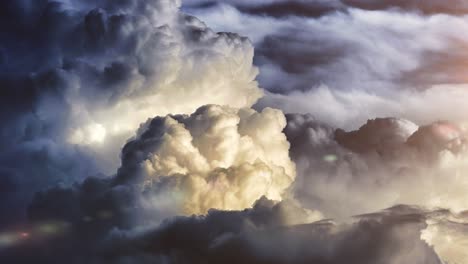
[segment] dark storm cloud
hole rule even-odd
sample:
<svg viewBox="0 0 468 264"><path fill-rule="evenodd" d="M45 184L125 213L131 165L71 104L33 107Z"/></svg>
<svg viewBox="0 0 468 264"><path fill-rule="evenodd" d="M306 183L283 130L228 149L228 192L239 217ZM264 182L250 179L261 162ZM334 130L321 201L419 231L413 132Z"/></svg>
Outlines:
<svg viewBox="0 0 468 264"><path fill-rule="evenodd" d="M108 233L101 233L91 229L90 223L79 226L72 224L68 226L68 233L42 244L31 244L16 248L4 254L5 259L21 263L31 260L53 263L65 262L70 263L132 263L136 261L140 263L263 263L328 263L332 264L345 263L392 263L397 260L414 263L441 263L438 257L430 246L420 239L420 232L428 227L425 221L437 217L444 223L450 216L450 211L428 212L417 208L399 206L373 214L360 216L346 223L338 224L329 221L293 226L286 226L284 220L285 212L296 211L296 217L301 217L301 210L288 202L274 203L262 197L252 208L241 211L220 211L212 210L205 216L181 217L166 220L160 227L137 231L114 230ZM453 222L452 231L461 225Z"/></svg>
<svg viewBox="0 0 468 264"><path fill-rule="evenodd" d="M242 212L212 212L204 218L194 218L178 219L167 225L161 230L143 236L140 246L140 256L152 257L183 263L328 263L391 263L396 260L418 263L440 263L437 257L427 245L419 239L419 231L425 227L424 216L420 212L406 213L393 212L388 215L378 213L368 219L363 219L350 224L340 225L325 222L291 227L282 227L270 223L275 217L275 206L270 209L257 204L253 209ZM129 248L129 244L124 243L118 248L124 250ZM127 254L132 255L138 248L133 247ZM130 245L135 245L133 240Z"/></svg>

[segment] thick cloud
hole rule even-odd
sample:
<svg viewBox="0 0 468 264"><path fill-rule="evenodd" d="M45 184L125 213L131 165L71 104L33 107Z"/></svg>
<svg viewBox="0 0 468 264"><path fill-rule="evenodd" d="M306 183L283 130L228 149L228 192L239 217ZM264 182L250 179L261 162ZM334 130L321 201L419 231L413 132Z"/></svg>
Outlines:
<svg viewBox="0 0 468 264"><path fill-rule="evenodd" d="M286 126L286 120L280 111L266 108L260 114L250 109L236 109L212 105L200 108L190 116L170 116L154 119L141 126L135 139L126 144L122 152L122 165L118 173L118 181L123 182L138 180L150 185L164 184L170 189L170 193L180 193L181 204L176 206L178 213L205 213L211 208L230 210L237 210L249 207L262 196L275 200L280 200L284 191L294 181L295 168L288 155L289 144L281 130Z"/></svg>
<svg viewBox="0 0 468 264"><path fill-rule="evenodd" d="M105 179L89 178L82 183L69 188L57 187L45 192L38 193L29 208L30 218L34 221L45 221L56 220L74 222L89 218L98 219L103 212L112 216L107 224L99 228L106 230L112 227L128 228L140 225L154 224L167 217L178 215L205 214L209 209L238 210L249 208L261 197L279 201L286 197L286 190L295 179L295 167L288 155L289 145L282 131L286 124L284 116L279 110L267 109L259 113L247 108L237 110L233 108L211 105L202 107L190 116L179 115L153 118L141 126L135 138L127 143L122 151L122 165L114 178ZM311 217L320 218L320 213L310 211Z"/></svg>
<svg viewBox="0 0 468 264"><path fill-rule="evenodd" d="M438 263L461 260L451 253L448 247L467 242L467 232L463 230L466 219L463 215L457 215L445 210L429 211L416 207L398 206L372 214L359 216L342 223L323 221L310 224L305 220L306 214L293 204L286 202L276 204L262 197L253 208L241 211L222 211L212 210L204 217L179 217L167 221L159 227L136 231L113 230L106 235L91 233L89 237L77 235L74 224L68 227L68 233L46 243L46 251L42 251L44 244L30 244L26 247L29 254L25 254L24 247L18 247L4 255L6 260L27 261L34 257L35 261L78 263L156 263L327 263L331 264L346 263ZM286 216L294 215L296 220L307 224L289 226ZM443 237L455 231L458 240L445 242ZM430 245L435 245L435 251L443 252L441 259ZM458 252L463 255L463 250Z"/></svg>
<svg viewBox="0 0 468 264"><path fill-rule="evenodd" d="M252 64L253 48L248 40L233 33L215 33L197 18L179 12L180 1L159 0L155 1L74 1L23 1L3 1L0 5L0 87L1 127L0 186L9 192L2 192L1 208L14 208L8 222L14 222L21 214L27 201L35 191L60 183L64 185L91 175L112 173L118 168L120 148L133 133L140 123L151 117L173 113L191 113L200 106L210 103L230 105L234 107L250 107L262 94L254 79L258 71Z"/></svg>
<svg viewBox="0 0 468 264"><path fill-rule="evenodd" d="M465 48L468 40L459 32L467 27L465 2L419 1L303 1L264 0L188 1L184 11L203 17L213 30L196 18L179 12L180 1L164 0L89 0L37 1L5 1L0 4L0 74L1 98L0 211L7 216L0 219L0 227L13 223L9 230L0 229L0 262L11 263L289 263L466 263L467 229L466 211L468 183L463 176L467 169L466 126ZM257 69L252 62L260 67L259 83L269 92L250 109L263 94L256 81ZM285 112L312 113L284 115L268 106L280 107ZM247 38L223 31L234 31L248 36L256 47L256 53ZM26 205L35 191L40 190L25 211ZM27 213L28 223L19 221Z"/></svg>
<svg viewBox="0 0 468 264"><path fill-rule="evenodd" d="M458 212L466 209L466 192L468 188L463 178L466 167L466 132L463 127L447 122L437 122L427 126L419 127L406 120L390 118L370 120L358 130L349 132L339 129L335 129L316 120L310 116L296 115L288 115L288 125L285 132L291 144L291 156L297 166L298 175L294 187L296 196L304 205L321 211L325 216L341 218L360 213L372 212L396 204L414 204L432 208L449 208Z"/></svg>
<svg viewBox="0 0 468 264"><path fill-rule="evenodd" d="M254 63L260 67L259 83L270 92L255 107L260 109L266 106L279 108L288 113L312 113L317 118L334 126L354 129L368 119L391 116L410 120L418 124L430 123L440 119L462 121L466 119L465 101L468 96L465 88L466 50L467 38L459 31L468 28L466 17L447 13L427 14L403 8L385 8L374 10L362 9L348 6L341 11L326 13L319 17L303 17L300 12L278 19L271 15L264 16L243 11L242 6L252 7L281 4L285 1L265 1L246 3L227 0L224 4L205 7L187 7L188 11L202 18L217 30L240 32L254 41L256 49ZM452 3L442 1L403 1L409 5L433 5L451 7ZM376 3L385 1L366 1Z"/></svg>
<svg viewBox="0 0 468 264"><path fill-rule="evenodd" d="M276 217L260 206L256 206L251 211L237 212L213 212L201 219L179 219L167 225L163 229L140 238L143 239L140 249L134 247L121 255L113 255L113 257L129 255L139 252L141 257L145 256L186 263L346 263L442 263L429 246L420 240L420 230L425 228L425 213L417 209L397 208L370 216L365 216L349 223L341 224L335 224L325 221L312 224L287 227L267 223ZM129 243L123 243L118 249L125 249L129 247ZM193 239L187 240L180 238L188 235ZM258 217L261 209L263 217ZM207 230L218 230L214 232L207 232ZM134 245L134 239L130 245Z"/></svg>
<svg viewBox="0 0 468 264"><path fill-rule="evenodd" d="M242 182L267 176L261 167L256 175L247 173L236 174L238 164L261 161L271 168L270 176L280 179L286 175L274 175L275 165L283 164L283 173L293 168L287 155L278 160L289 149L282 130L285 124L284 117L277 110L265 109L261 114L252 110L215 106L204 106L191 115L175 115L151 119L140 127L135 138L122 149L122 166L113 180L90 178L72 188L55 188L37 195L29 209L30 223L62 223L62 232L44 239L19 241L1 255L7 260L27 261L31 258L47 261L69 261L97 263L165 262L190 263L344 263L439 263L463 261L466 256L463 249L467 241L465 203L464 193L467 189L458 176L463 169L463 156L465 152L465 132L463 127L442 121L421 128L408 121L394 118L371 120L356 131L348 132L322 124L309 115L288 115L284 132L291 144L290 154L298 167L298 177L291 190L295 196L277 203L260 196L272 194L266 189L252 200L248 191L262 186L261 182L238 189ZM339 218L338 223L328 220L311 223L322 218L322 214L309 208L321 210L325 217ZM416 203L422 207L400 205L381 211L377 209L400 203ZM181 214L202 213L203 216L165 218ZM243 211L218 211L208 208L239 209L253 206ZM236 200L230 200L231 192L237 192ZM353 217L349 216L365 212L376 212ZM441 210L437 207L450 208L457 211ZM283 191L288 185L278 187Z"/></svg>
<svg viewBox="0 0 468 264"><path fill-rule="evenodd" d="M122 151L122 164L115 177L105 178L88 177L84 182L75 184L70 187L60 186L37 193L28 209L30 224L17 238L14 233L0 233L0 256L17 261L39 258L46 262L64 261L72 256L79 262L101 256L98 251L105 250L113 233L122 232L138 233L158 225L166 218L179 215L208 214L213 208L225 210L240 210L254 206L261 208L252 212L253 222L258 217L261 225L286 225L308 223L321 219L322 215L318 212L302 208L296 201L288 199L285 191L295 179L295 167L288 155L289 145L283 132L287 120L279 110L265 109L260 113L248 108L237 109L225 106L209 105L200 108L192 115L170 115L151 119L141 125L134 138L125 145ZM244 216L245 212L227 213L219 211L220 221L232 221L219 226L243 225L249 222L250 216ZM43 234L44 225L61 232ZM43 242L48 240L47 250L41 253ZM33 238L29 240L22 236L25 232ZM279 206L273 204L286 198ZM241 222L235 221L236 213ZM108 262L99 258L98 263Z"/></svg>

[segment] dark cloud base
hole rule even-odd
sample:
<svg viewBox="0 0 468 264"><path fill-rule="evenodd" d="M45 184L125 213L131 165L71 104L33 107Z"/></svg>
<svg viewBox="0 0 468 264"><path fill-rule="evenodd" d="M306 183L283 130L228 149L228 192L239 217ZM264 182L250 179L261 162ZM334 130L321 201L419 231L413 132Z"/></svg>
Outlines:
<svg viewBox="0 0 468 264"><path fill-rule="evenodd" d="M320 263L327 264L350 263L392 263L397 260L407 263L421 263L432 264L441 263L437 256L427 244L420 240L420 231L426 227L427 212L412 207L398 206L379 213L360 216L348 223L340 224L324 221L311 224L292 226L283 226L282 213L286 210L298 210L286 202L276 204L265 199L260 199L252 209L228 212L212 210L206 216L182 217L166 220L159 228L137 232L115 230L105 235L83 226L70 225L66 234L53 240L37 242L29 241L28 244L2 253L2 259L10 263L39 263L135 263L279 263Z"/></svg>

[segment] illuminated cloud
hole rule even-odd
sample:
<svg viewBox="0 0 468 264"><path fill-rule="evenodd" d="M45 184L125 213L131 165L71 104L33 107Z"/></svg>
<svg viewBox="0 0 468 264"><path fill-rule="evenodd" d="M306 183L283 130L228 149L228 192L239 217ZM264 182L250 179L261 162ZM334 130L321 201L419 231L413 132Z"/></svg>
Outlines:
<svg viewBox="0 0 468 264"><path fill-rule="evenodd" d="M4 204L0 204L1 209L14 208L11 216L0 221L13 222L18 218L24 218L24 209L34 192L59 183L66 186L92 175L111 174L120 166L119 155L121 148L142 122L157 115L190 113L205 104L221 104L236 107L250 107L263 94L255 80L258 70L252 63L254 51L248 39L233 33L216 33L195 17L179 12L180 1L157 0L153 1L114 1L102 0L24 1L4 1L0 4L2 41L0 45L0 115L1 121L0 187Z"/></svg>
<svg viewBox="0 0 468 264"><path fill-rule="evenodd" d="M258 199L263 196L273 200L281 200L284 192L295 179L295 168L288 155L289 145L282 131L286 124L284 116L280 111L266 108L260 113L248 108L238 109L213 105L200 108L189 116L176 116L158 117L143 124L137 132L137 136L124 147L122 153L122 166L119 170L118 179L124 181L139 177L149 185L165 183L168 193L179 193L182 197L179 211L188 214L196 214L205 213L211 208L229 210L238 210L250 207Z"/></svg>
<svg viewBox="0 0 468 264"><path fill-rule="evenodd" d="M237 109L225 106L209 105L200 108L190 115L171 115L153 118L141 125L134 138L122 148L122 164L115 176L102 179L90 177L82 183L68 188L59 186L37 194L27 210L31 222L41 222L55 220L73 223L87 229L88 225L102 232L108 231L114 227L125 229L155 225L166 218L179 215L206 214L210 209L229 210L241 210L252 207L256 201L262 197L276 201L287 200L291 203L295 203L287 192L295 177L295 166L289 157L289 144L283 131L287 121L280 110L265 109L260 113L248 108ZM312 210L302 209L314 220L321 219L321 213Z"/></svg>

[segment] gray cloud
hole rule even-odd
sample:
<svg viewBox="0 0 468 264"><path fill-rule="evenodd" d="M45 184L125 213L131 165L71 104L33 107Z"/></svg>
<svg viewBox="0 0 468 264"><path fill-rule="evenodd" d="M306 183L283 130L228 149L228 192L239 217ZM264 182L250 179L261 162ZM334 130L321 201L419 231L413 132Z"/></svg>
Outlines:
<svg viewBox="0 0 468 264"><path fill-rule="evenodd" d="M317 118L334 126L353 128L371 118L391 116L408 119L419 124L426 124L440 119L461 121L465 119L463 99L458 103L460 97L466 98L464 73L467 40L459 30L467 27L466 18L447 12L432 14L401 8L390 8L404 3L388 1L385 7L373 10L348 7L341 11L327 13L319 17L305 17L300 14L279 18L254 14L242 10L243 6L254 7L280 4L284 1L266 1L252 3L227 1L210 7L186 8L190 12L202 18L219 31L236 31L248 36L254 42L256 49L255 64L260 67L259 84L270 92L256 105L258 109L268 106L279 108L288 113L312 113ZM452 6L444 1L417 2L405 1L409 6ZM433 111L423 104L423 100L429 105L436 105L441 111ZM367 1L376 3L385 1Z"/></svg>
<svg viewBox="0 0 468 264"><path fill-rule="evenodd" d="M397 204L415 204L430 208L449 208L456 211L464 211L466 202L464 196L467 187L459 177L466 170L466 131L463 127L447 122L437 122L427 126L419 127L406 120L390 118L371 120L357 130L348 132L333 128L306 115L288 115L288 125L285 132L291 144L291 156L297 167L297 176L293 191L298 200L307 207L317 209L327 217L340 218L362 213L371 212Z"/></svg>
<svg viewBox="0 0 468 264"><path fill-rule="evenodd" d="M373 214L359 216L344 223L335 223L327 221L295 226L286 226L282 218L284 210L297 210L293 205L286 202L275 204L265 199L260 199L252 209L231 212L211 210L205 217L180 217L169 220L159 227L149 230L133 232L114 230L102 239L96 239L96 233L91 234L90 245L86 246L78 242L78 236L66 237L47 245L55 254L46 253L36 256L36 260L52 261L66 261L72 263L79 263L85 261L91 263L128 263L136 261L143 263L165 262L190 263L237 263L242 262L259 263L397 263L401 261L415 263L443 263L428 244L420 238L422 231L435 235L430 228L445 227L446 231L462 228L463 222L448 220L458 216L446 211L426 211L416 207L398 206ZM40 246L33 244L31 253L40 250ZM23 255L18 259L26 261L33 255ZM23 251L10 251L10 257ZM459 237L466 237L466 233L459 233ZM430 225L427 221L435 221Z"/></svg>
<svg viewBox="0 0 468 264"><path fill-rule="evenodd" d="M468 12L468 3L463 0L456 0L449 3L445 1L430 0L426 1L411 0L407 1L401 0L342 0L343 3L350 6L364 9L369 10L395 9L400 9L406 11L413 11L420 12L426 14L446 14L463 15Z"/></svg>
<svg viewBox="0 0 468 264"><path fill-rule="evenodd" d="M444 1L432 0L425 1L411 0L407 1L401 0L334 0L330 1L318 0L307 1L303 0L260 0L256 1L234 0L221 0L217 1L203 0L183 0L184 5L191 8L208 8L223 3L234 6L244 12L254 14L274 16L300 16L317 17L333 11L346 11L347 8L355 8L374 11L383 10L397 10L403 12L411 12L420 13L428 15L435 14L465 15L468 11L468 4L463 0L457 0L449 3Z"/></svg>

